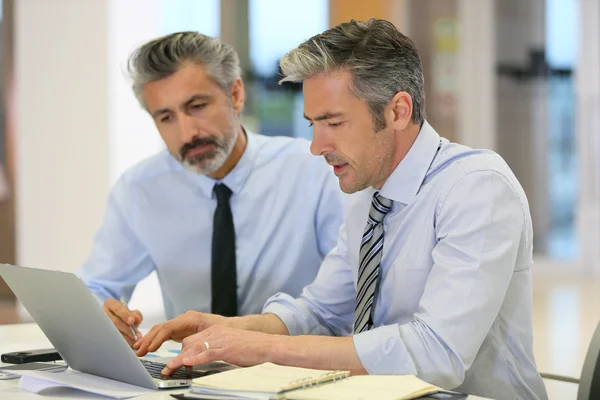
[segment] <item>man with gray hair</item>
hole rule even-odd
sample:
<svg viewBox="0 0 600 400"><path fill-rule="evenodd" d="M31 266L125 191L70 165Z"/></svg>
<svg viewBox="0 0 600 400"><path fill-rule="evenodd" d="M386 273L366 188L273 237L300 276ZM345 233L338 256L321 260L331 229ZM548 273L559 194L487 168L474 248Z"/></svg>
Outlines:
<svg viewBox="0 0 600 400"><path fill-rule="evenodd" d="M335 245L343 214L342 194L325 161L311 155L308 140L286 137L268 137L253 133L243 127L239 119L246 98L237 54L231 46L196 32L179 32L152 40L135 50L130 57L129 71L133 81L133 90L143 108L149 113L166 145L165 150L129 169L115 185L110 194L103 223L95 238L90 255L78 273L89 288L103 303L104 310L131 345L141 333L131 329L142 321L141 312L129 310L125 304L137 283L156 270L162 290L166 316L171 319L188 310L194 310L232 316L258 313L269 296L279 292L299 295L303 287L313 281L324 257Z"/></svg>
<svg viewBox="0 0 600 400"><path fill-rule="evenodd" d="M223 360L244 366L267 362L304 367L350 371L355 374L413 374L440 387L497 399L544 399L548 397L534 360L532 333L532 224L526 196L507 164L495 153L454 144L439 136L425 119L423 71L416 46L389 22L375 19L365 22L349 21L314 37L287 54L281 61L284 80L303 81L305 118L315 127L311 151L324 157L332 167L343 191L352 194L335 249L326 256L316 280L305 288L299 298L279 293L268 300L261 315L231 318L191 312L153 328L135 347L139 356L155 349L166 339L184 340L182 352L163 372L169 374L180 366Z"/></svg>

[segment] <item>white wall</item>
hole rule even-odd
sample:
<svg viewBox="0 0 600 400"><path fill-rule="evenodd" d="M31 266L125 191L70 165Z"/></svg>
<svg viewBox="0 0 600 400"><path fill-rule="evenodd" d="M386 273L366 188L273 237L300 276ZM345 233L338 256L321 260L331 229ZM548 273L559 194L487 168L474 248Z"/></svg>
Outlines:
<svg viewBox="0 0 600 400"><path fill-rule="evenodd" d="M576 69L577 125L577 140L580 187L577 212L578 230L581 247L581 261L585 271L591 275L600 276L600 112L600 28L598 22L600 18L600 1L578 0L579 24L579 40Z"/></svg>
<svg viewBox="0 0 600 400"><path fill-rule="evenodd" d="M15 83L16 117L15 125L16 176L17 260L20 265L72 271L79 266L89 250L92 237L99 224L109 185L109 80L106 55L110 40L106 34L108 19L105 2L69 0L20 0L15 2Z"/></svg>

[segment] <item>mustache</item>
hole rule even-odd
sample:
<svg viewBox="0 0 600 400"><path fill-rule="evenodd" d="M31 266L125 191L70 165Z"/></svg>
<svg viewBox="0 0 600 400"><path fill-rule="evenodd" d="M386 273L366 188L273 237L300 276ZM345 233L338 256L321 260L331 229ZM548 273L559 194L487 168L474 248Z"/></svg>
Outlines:
<svg viewBox="0 0 600 400"><path fill-rule="evenodd" d="M213 145L217 147L221 147L221 146L217 138L213 136L208 137L200 138L197 137L186 143L182 146L179 152L182 160L183 160L189 151L195 148L200 147L206 145Z"/></svg>
<svg viewBox="0 0 600 400"><path fill-rule="evenodd" d="M334 154L329 153L324 155L325 160L330 164L345 164L347 163L343 157L338 156Z"/></svg>

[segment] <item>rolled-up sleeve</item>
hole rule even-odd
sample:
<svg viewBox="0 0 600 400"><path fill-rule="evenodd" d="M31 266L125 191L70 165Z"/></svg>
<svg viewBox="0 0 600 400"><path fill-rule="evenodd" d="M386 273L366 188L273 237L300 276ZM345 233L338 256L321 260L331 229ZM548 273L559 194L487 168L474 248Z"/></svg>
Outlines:
<svg viewBox="0 0 600 400"><path fill-rule="evenodd" d="M276 315L283 321L291 335L305 335L309 334L333 336L346 336L351 334L356 292L353 281L352 271L348 261L346 241L345 224L339 230L337 245L325 256L318 274L313 283L304 288L300 297L295 299L288 295L279 293L269 298L263 309L263 313L272 313Z"/></svg>
<svg viewBox="0 0 600 400"><path fill-rule="evenodd" d="M512 276L524 226L526 222L524 206L515 190L505 177L494 171L477 171L465 175L448 190L448 194L440 201L436 216L437 242L432 253L433 265L416 313L411 322L399 325L385 325L354 336L355 348L363 365L370 374L414 374L427 381L445 388L451 389L460 385L499 313Z"/></svg>

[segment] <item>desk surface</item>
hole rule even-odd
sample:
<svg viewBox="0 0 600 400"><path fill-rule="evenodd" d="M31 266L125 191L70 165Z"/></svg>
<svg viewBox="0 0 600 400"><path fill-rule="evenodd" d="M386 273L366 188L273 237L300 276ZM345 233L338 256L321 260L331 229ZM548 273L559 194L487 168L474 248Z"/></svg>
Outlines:
<svg viewBox="0 0 600 400"><path fill-rule="evenodd" d="M0 325L0 353L31 349L53 347L38 326L34 323L30 324ZM18 379L14 380L0 380L0 398L13 400L40 399L48 399L51 397L46 396L42 396L18 389ZM135 399L151 400L174 400L169 394L182 393L186 392L190 389L180 390L168 390L158 391L138 397ZM74 390L69 396L59 397L66 399L100 399L105 397L89 394L85 392ZM177 348L178 344L174 343L165 343L164 347L169 348ZM469 396L467 400L486 400L480 397ZM0 366L7 365L0 362Z"/></svg>

